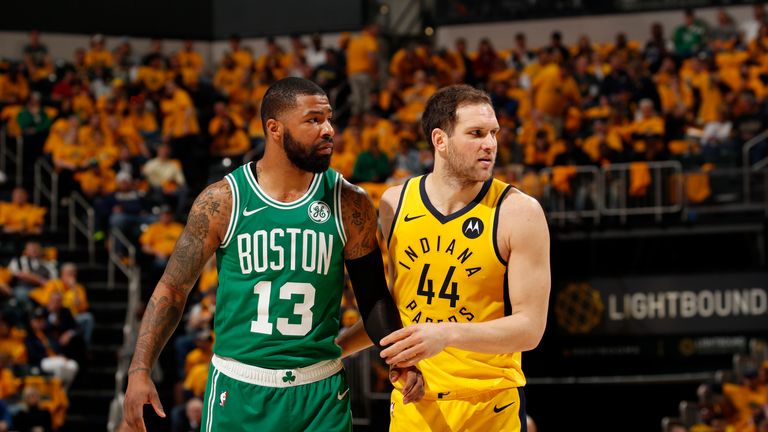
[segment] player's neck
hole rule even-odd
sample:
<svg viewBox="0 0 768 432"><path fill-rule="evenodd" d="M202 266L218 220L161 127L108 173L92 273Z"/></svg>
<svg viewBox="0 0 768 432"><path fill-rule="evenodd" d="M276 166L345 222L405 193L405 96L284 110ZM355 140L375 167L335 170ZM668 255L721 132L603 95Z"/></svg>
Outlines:
<svg viewBox="0 0 768 432"><path fill-rule="evenodd" d="M308 189L314 177L314 173L302 170L294 166L286 157L274 156L265 153L264 157L253 164L252 168L260 188L272 198L278 201L285 202L290 202L303 196Z"/></svg>
<svg viewBox="0 0 768 432"><path fill-rule="evenodd" d="M484 182L468 182L462 181L450 173L444 170L437 170L426 177L425 188L430 201L437 210L444 215L448 215L460 210L467 206L478 194L483 186Z"/></svg>

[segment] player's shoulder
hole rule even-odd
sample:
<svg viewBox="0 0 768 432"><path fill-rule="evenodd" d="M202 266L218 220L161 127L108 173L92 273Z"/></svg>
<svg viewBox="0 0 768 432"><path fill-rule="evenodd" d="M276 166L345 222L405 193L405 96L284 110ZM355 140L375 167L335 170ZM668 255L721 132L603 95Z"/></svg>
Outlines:
<svg viewBox="0 0 768 432"><path fill-rule="evenodd" d="M230 185L228 181L223 179L209 185L202 191L198 197L198 199L212 199L214 198L226 200L231 200L231 189Z"/></svg>
<svg viewBox="0 0 768 432"><path fill-rule="evenodd" d="M396 206L398 202L404 188L406 184L405 183L397 185L388 188L383 192L381 197L381 201L388 204L392 207Z"/></svg>
<svg viewBox="0 0 768 432"><path fill-rule="evenodd" d="M215 219L220 218L228 220L232 209L232 190L228 181L224 180L220 180L208 186L198 195L193 204L190 214L197 213L206 213L209 218Z"/></svg>
<svg viewBox="0 0 768 432"><path fill-rule="evenodd" d="M544 212L539 202L533 197L512 186L509 191L504 197L499 209L501 220L514 221L526 220L529 221L542 221L546 222Z"/></svg>
<svg viewBox="0 0 768 432"><path fill-rule="evenodd" d="M346 179L342 178L341 183L341 192L342 206L351 201L353 203L369 200L367 192L361 187L350 182Z"/></svg>

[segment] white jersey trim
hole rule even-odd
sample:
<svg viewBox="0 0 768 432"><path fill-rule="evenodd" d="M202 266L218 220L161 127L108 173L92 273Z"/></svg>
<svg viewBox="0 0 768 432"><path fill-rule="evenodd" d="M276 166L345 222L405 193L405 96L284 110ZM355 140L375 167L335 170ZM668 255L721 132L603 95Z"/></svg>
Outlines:
<svg viewBox="0 0 768 432"><path fill-rule="evenodd" d="M245 176L254 193L267 204L278 209L285 210L293 209L301 206L308 202L314 195L322 182L323 173L316 173L308 189L303 196L291 202L287 203L281 202L273 199L265 192L261 188L253 174L251 167L252 162L250 162L244 166Z"/></svg>
<svg viewBox="0 0 768 432"><path fill-rule="evenodd" d="M341 198L341 193L343 185L343 178L342 174L337 172L337 177L334 183L334 203L335 223L341 239L342 247L346 244L347 240L346 232L344 228L342 211Z"/></svg>
<svg viewBox="0 0 768 432"><path fill-rule="evenodd" d="M232 195L232 206L229 223L226 233L220 247L223 248L227 247L233 236L239 218L240 206L240 196L237 184L232 173L231 173L224 177L230 186Z"/></svg>

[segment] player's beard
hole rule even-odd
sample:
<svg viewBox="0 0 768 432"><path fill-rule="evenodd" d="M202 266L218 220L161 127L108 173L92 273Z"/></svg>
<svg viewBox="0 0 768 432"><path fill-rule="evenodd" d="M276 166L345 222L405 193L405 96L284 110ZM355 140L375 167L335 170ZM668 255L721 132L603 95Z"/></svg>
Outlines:
<svg viewBox="0 0 768 432"><path fill-rule="evenodd" d="M284 133L283 142L284 149L289 160L298 168L302 170L314 173L321 173L328 169L330 164L331 154L325 155L320 155L316 153L321 145L332 142L332 139L324 140L307 148L306 146L293 138L287 128Z"/></svg>
<svg viewBox="0 0 768 432"><path fill-rule="evenodd" d="M456 143L449 142L446 148L445 165L450 174L448 178L452 178L463 185L470 185L474 183L487 181L493 175L493 168L495 161L495 154L486 155L493 160L490 169L486 170L478 165L478 159L485 155L476 155L472 158L459 154L456 150Z"/></svg>

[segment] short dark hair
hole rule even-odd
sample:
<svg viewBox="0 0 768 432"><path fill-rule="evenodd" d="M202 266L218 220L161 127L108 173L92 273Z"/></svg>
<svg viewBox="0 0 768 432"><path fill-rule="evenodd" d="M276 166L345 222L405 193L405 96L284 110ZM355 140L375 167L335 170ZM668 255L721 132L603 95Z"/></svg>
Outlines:
<svg viewBox="0 0 768 432"><path fill-rule="evenodd" d="M459 85L453 85L442 88L433 94L428 100L421 119L422 127L426 137L431 144L431 139L432 131L436 128L442 129L451 137L457 120L457 109L465 105L482 104L486 104L492 106L491 98L484 92L468 85L461 84Z"/></svg>
<svg viewBox="0 0 768 432"><path fill-rule="evenodd" d="M261 107L261 112L262 124L265 132L267 128L266 124L269 119L277 119L283 112L296 106L297 98L301 96L321 95L326 97L326 93L316 84L312 81L296 77L289 77L277 81L270 86L264 95Z"/></svg>

